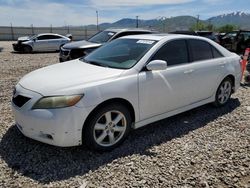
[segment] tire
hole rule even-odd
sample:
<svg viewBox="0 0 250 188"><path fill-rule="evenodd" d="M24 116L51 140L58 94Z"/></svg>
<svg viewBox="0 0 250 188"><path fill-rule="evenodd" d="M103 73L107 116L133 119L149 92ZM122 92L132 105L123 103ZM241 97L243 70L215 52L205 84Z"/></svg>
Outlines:
<svg viewBox="0 0 250 188"><path fill-rule="evenodd" d="M229 78L225 78L221 83L218 88L216 92L215 100L213 104L215 105L213 106L220 107L226 105L230 99L232 93L233 83L232 85L232 80Z"/></svg>
<svg viewBox="0 0 250 188"><path fill-rule="evenodd" d="M23 48L23 52L26 53L31 53L32 52L32 48L29 46L24 46Z"/></svg>
<svg viewBox="0 0 250 188"><path fill-rule="evenodd" d="M84 127L82 135L83 135L83 141L86 146L91 150L104 151L109 151L113 149L122 143L128 135L131 128L131 124L132 122L130 113L126 107L117 103L113 103L115 104L110 104L99 109L92 114L86 123Z"/></svg>

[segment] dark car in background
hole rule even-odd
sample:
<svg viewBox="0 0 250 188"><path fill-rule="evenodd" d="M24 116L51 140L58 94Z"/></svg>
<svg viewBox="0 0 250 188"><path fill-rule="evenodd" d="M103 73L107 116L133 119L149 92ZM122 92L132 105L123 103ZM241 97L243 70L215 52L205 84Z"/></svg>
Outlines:
<svg viewBox="0 0 250 188"><path fill-rule="evenodd" d="M61 47L60 51L59 60L61 62L62 62L79 58L84 56L103 45L103 44L111 41L120 37L130 35L147 34L156 33L150 30L134 28L132 29L125 28L127 29L107 29L96 34L89 39L80 41L72 42Z"/></svg>
<svg viewBox="0 0 250 188"><path fill-rule="evenodd" d="M210 39L218 43L220 42L218 38L214 32L210 31L196 31L196 32L198 35L199 36L205 37Z"/></svg>
<svg viewBox="0 0 250 188"><path fill-rule="evenodd" d="M226 35L221 38L220 44L229 50L235 52L240 53L244 53L244 50L249 47L250 47L250 31L244 30L238 30L236 31L228 32Z"/></svg>

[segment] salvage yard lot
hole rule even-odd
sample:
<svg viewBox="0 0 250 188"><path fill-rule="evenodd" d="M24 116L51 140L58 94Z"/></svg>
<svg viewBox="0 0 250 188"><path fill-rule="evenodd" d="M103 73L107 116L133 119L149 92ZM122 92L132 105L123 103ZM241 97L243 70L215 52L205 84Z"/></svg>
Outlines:
<svg viewBox="0 0 250 188"><path fill-rule="evenodd" d="M237 93L233 95L231 100L227 106L218 109L208 105L203 106L187 112L152 124L132 132L128 139L120 146L111 152L103 153L92 152L83 147L61 148L47 145L24 137L17 129L11 111L11 103L12 89L19 79L27 73L38 68L53 64L58 63L58 53L44 53L26 54L12 53L11 42L0 42L0 187L80 187L129 187L250 187L250 108L250 86L245 86L240 88Z"/></svg>

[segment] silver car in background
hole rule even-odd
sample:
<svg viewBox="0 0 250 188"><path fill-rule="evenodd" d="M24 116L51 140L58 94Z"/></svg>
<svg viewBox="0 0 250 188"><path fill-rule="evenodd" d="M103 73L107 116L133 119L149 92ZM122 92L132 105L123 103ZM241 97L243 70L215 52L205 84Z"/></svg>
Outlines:
<svg viewBox="0 0 250 188"><path fill-rule="evenodd" d="M58 34L50 33L43 33L45 34L40 34L32 36L20 37L18 39L17 43L12 44L13 46L14 51L29 53L35 51L57 51L61 48L60 47L67 43L71 41L71 39L67 37Z"/></svg>

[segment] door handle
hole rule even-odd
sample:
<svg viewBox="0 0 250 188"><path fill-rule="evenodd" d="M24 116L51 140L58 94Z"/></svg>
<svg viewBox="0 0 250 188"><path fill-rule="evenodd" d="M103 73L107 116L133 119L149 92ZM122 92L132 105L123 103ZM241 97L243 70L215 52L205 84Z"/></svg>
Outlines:
<svg viewBox="0 0 250 188"><path fill-rule="evenodd" d="M195 70L191 69L189 70L184 71L184 74L190 74Z"/></svg>

